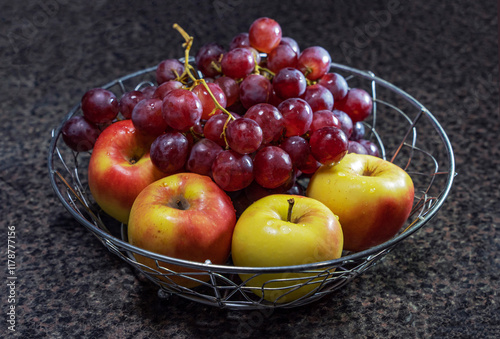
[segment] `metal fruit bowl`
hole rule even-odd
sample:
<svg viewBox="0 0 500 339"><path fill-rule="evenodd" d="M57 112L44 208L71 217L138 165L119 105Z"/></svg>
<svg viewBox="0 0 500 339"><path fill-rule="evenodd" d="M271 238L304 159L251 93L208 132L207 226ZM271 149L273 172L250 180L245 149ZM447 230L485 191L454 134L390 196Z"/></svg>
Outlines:
<svg viewBox="0 0 500 339"><path fill-rule="evenodd" d="M342 257L336 260L284 267L235 267L229 261L224 265L214 265L209 262L202 263L182 260L153 253L128 244L126 225L121 224L104 214L93 200L87 185L87 168L90 152L74 153L63 143L61 136L61 129L64 122L72 116L81 114L80 105L74 106L57 128L53 130L48 157L49 176L53 189L63 205L75 219L96 236L110 251L141 272L158 286L160 296L176 295L201 303L229 309L293 308L313 302L337 290L381 260L399 243L420 229L435 216L449 194L455 174L454 154L448 137L436 118L418 101L402 90L372 73L333 63L330 71L342 74L348 81L350 87L359 87L371 92L374 104L372 116L365 122L368 138L379 146L382 158L394 162L409 173L415 185L415 199L412 211L405 225L397 235L385 243L357 253L344 252ZM296 289L309 285L311 292L293 301L283 302L278 298L270 302L258 296L239 278L239 274L258 275L272 273L298 273L304 273L302 279L286 278ZM118 97L124 92L154 83L155 66L119 78L101 87L112 90ZM200 286L193 288L182 287L171 280L172 276L182 276L191 280L199 281ZM133 256L138 254L155 260L157 267L153 269L137 262ZM175 272L160 266L162 262L178 265L180 270ZM269 295L276 289L264 284L260 291ZM179 272L183 268L196 270L197 272Z"/></svg>

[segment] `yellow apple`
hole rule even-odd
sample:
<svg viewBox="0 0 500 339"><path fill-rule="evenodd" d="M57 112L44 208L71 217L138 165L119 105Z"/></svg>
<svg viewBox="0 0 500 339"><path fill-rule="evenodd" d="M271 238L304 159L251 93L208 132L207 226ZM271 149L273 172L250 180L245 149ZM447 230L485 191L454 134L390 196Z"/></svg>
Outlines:
<svg viewBox="0 0 500 339"><path fill-rule="evenodd" d="M337 215L342 226L344 237L344 249L357 252L385 242L397 234L406 221L411 211L414 199L414 186L411 178L402 168L384 159L369 155L351 153L346 155L338 164L321 166L311 178L306 192L307 196L321 201Z"/></svg>
<svg viewBox="0 0 500 339"><path fill-rule="evenodd" d="M233 262L236 266L255 267L271 267L300 265L336 259L341 256L343 247L343 239L342 230L337 217L322 202L303 196L283 194L273 194L257 200L244 211L236 223L232 241L232 256ZM289 302L311 293L320 286L324 276L319 276L320 272L304 273L286 273L268 273L255 276L251 274L239 274L240 278L245 282L246 286L253 287L252 291L257 295L269 301L280 303ZM297 285L308 283L302 287ZM263 294L263 285L266 290Z"/></svg>

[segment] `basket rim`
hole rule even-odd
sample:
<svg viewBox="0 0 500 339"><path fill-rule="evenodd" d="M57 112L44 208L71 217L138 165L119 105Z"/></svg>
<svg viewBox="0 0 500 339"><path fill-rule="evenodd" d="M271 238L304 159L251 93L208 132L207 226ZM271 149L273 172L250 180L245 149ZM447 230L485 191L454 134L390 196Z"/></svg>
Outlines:
<svg viewBox="0 0 500 339"><path fill-rule="evenodd" d="M72 208L63 196L56 183L54 165L54 155L63 124L79 110L80 104L75 105L66 115L57 128L53 129L47 159L48 170L52 188L63 205L77 221L99 237L101 241L113 246L148 257L152 259L190 268L206 271L212 271L222 273L237 273L252 274L290 272L295 272L307 270L315 270L333 266L338 266L343 263L355 261L362 258L371 256L375 257L391 249L397 244L417 231L433 218L442 206L450 192L455 175L455 159L451 143L444 129L432 113L411 95L389 82L377 76L372 71L364 71L341 64L332 62L330 70L342 70L364 78L395 92L405 98L416 108L422 111L437 131L446 149L449 163L447 170L447 177L445 186L430 209L410 228L385 242L360 252L352 253L333 260L297 265L269 267L248 267L196 262L167 256L148 251L135 246L103 230L90 222ZM136 76L154 71L157 66L152 66L128 74L109 82L101 87L107 89ZM181 57L180 61L185 60Z"/></svg>

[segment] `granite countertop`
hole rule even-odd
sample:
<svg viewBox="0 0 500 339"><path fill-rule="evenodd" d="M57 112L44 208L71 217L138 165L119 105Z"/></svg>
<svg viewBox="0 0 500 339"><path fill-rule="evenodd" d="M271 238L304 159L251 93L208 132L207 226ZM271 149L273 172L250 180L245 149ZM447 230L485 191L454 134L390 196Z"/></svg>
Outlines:
<svg viewBox="0 0 500 339"><path fill-rule="evenodd" d="M0 4L1 34L0 146L0 203L2 207L3 271L8 269L7 237L15 227L15 288L3 274L1 298L2 323L0 332L24 338L151 338L244 337L431 338L500 338L500 234L498 175L500 169L498 89L498 34L496 1L458 1L451 2L394 0L368 2L348 1L168 1L135 2L35 0L19 0ZM397 247L381 262L338 291L304 307L266 312L225 310L199 304L181 298L159 299L156 286L134 273L133 269L111 253L64 209L50 186L46 162L51 133L86 90L136 70L157 64L162 59L179 56L181 38L171 27L176 21L200 41L227 44L234 35L247 30L251 22L260 15L275 18L288 36L295 38L301 46L321 45L330 51L335 62L369 70L402 88L424 104L444 126L455 151L457 176L448 199L432 221ZM8 331L10 306L15 306L15 332Z"/></svg>

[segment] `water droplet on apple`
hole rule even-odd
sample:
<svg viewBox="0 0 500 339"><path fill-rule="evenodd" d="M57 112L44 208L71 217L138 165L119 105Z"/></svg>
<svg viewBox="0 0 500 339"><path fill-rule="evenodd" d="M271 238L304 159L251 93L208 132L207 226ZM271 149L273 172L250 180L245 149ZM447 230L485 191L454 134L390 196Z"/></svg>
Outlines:
<svg viewBox="0 0 500 339"><path fill-rule="evenodd" d="M376 190L376 188L371 188L370 191L372 193L374 193Z"/></svg>
<svg viewBox="0 0 500 339"><path fill-rule="evenodd" d="M291 232L291 231L290 227L286 226L287 225L283 225L280 227L280 231L285 234L287 234Z"/></svg>

